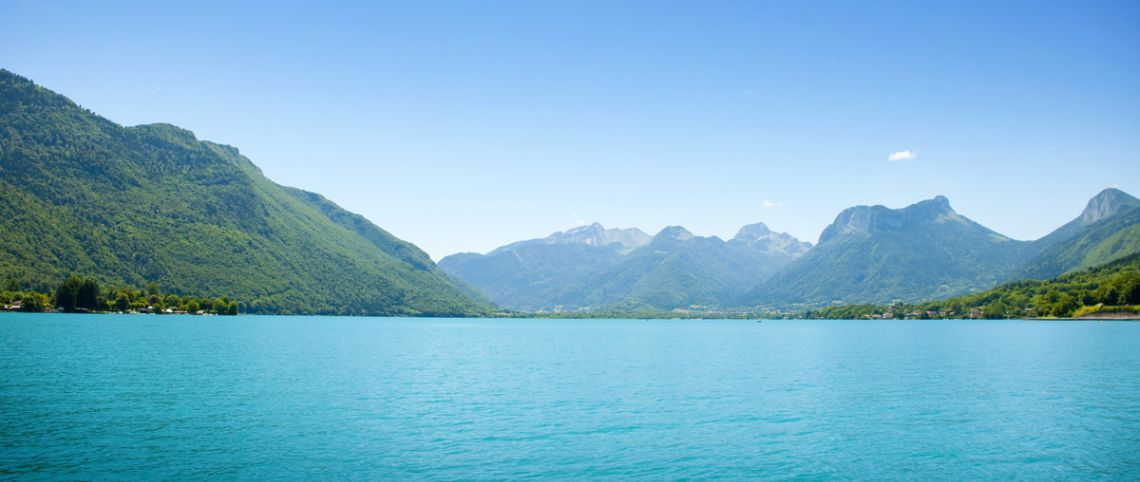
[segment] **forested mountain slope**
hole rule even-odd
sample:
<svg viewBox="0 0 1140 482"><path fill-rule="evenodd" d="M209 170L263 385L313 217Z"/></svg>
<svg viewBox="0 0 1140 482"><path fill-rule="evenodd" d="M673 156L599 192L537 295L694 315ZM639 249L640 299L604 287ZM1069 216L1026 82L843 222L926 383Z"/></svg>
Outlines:
<svg viewBox="0 0 1140 482"><path fill-rule="evenodd" d="M138 286L157 281L168 292L231 296L248 304L242 311L251 312L410 315L476 314L489 309L464 294L422 251L318 195L274 184L235 148L199 140L189 131L165 124L123 127L80 107L65 98L12 73L0 70L0 253L0 279L13 279L27 287L50 287L73 272L91 275L106 283Z"/></svg>

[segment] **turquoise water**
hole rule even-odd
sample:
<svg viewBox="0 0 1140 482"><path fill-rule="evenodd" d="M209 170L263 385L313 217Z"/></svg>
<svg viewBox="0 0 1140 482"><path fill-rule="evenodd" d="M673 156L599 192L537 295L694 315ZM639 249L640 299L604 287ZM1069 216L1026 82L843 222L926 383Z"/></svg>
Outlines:
<svg viewBox="0 0 1140 482"><path fill-rule="evenodd" d="M1140 478L1140 322L832 321L734 321L490 320L0 314L0 478L43 479L676 479L1136 479Z"/></svg>

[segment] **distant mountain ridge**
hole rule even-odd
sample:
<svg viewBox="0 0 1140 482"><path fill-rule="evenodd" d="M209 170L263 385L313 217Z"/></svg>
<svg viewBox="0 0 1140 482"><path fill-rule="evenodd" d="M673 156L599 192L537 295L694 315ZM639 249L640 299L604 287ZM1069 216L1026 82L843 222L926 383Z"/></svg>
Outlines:
<svg viewBox="0 0 1140 482"><path fill-rule="evenodd" d="M724 306L811 247L784 233L774 233L762 224L747 225L728 241L713 237L700 237L679 226L666 227L647 240L638 229L609 230L595 223L540 239L509 244L484 255L465 253L446 257L438 264L447 273L485 292L493 301L508 308L529 310L574 309L605 309L622 311L665 310L693 306Z"/></svg>
<svg viewBox="0 0 1140 482"><path fill-rule="evenodd" d="M1038 242L1048 245L1052 245L1059 241L1074 235L1083 228L1102 220L1113 217L1140 206L1140 201L1128 194L1114 188L1107 188L1089 200L1084 209L1076 218L1039 239Z"/></svg>
<svg viewBox="0 0 1140 482"><path fill-rule="evenodd" d="M770 279L742 301L747 304L792 305L796 304L817 305L835 302L854 303L885 303L895 300L912 301L956 295L993 286L1009 272L1035 254L1034 243L1013 240L980 225L954 211L945 197L939 196L899 209L892 209L882 206L856 206L842 211L831 225L824 229L816 246Z"/></svg>
<svg viewBox="0 0 1140 482"><path fill-rule="evenodd" d="M1081 269L1098 266L1140 251L1140 200L1111 187L1093 197L1077 218L1037 241L1015 241L981 226L953 211L947 199L941 196L898 210L878 206L850 208L839 214L834 223L825 229L816 248L775 276L748 302L781 305L796 304L819 305L836 302L853 303L887 303L895 300L914 301L944 298L990 288L1000 282L1031 278L1044 279Z"/></svg>
<svg viewBox="0 0 1140 482"><path fill-rule="evenodd" d="M489 313L489 306L466 295L421 250L317 194L275 184L235 148L197 139L192 132L165 123L124 127L89 112L66 98L7 71L0 70L0 220L0 278L38 289L50 288L72 272L93 276L105 284L141 287L155 281L167 292L232 297L243 302L242 312L379 315L461 315Z"/></svg>
<svg viewBox="0 0 1140 482"><path fill-rule="evenodd" d="M743 226L728 243L742 243L749 246L758 247L764 251L775 254L782 254L794 258L798 257L807 252L812 247L811 243L801 241L786 233L771 231L764 223L758 223Z"/></svg>
<svg viewBox="0 0 1140 482"><path fill-rule="evenodd" d="M622 229L618 228L605 229L600 223L595 223L570 229L564 232L557 232L545 238L535 239L513 243L496 249L489 254L512 249L525 245L534 244L583 244L589 246L602 247L617 243L620 247L620 251L628 252L648 244L654 238L637 228Z"/></svg>
<svg viewBox="0 0 1140 482"><path fill-rule="evenodd" d="M929 200L925 200L901 209L891 209L881 205L869 206L856 206L843 210L831 225L827 226L821 234L818 244L822 244L838 236L847 235L857 235L868 236L877 231L902 230L912 227L915 223L930 221L940 222L947 219L964 220L953 211L947 198L943 196L937 196ZM996 233L992 234L997 237L1006 238Z"/></svg>
<svg viewBox="0 0 1140 482"><path fill-rule="evenodd" d="M1140 251L1140 201L1114 188L1096 195L1077 218L1037 241L1016 241L987 228L954 211L946 197L940 195L897 210L881 206L857 206L843 210L821 234L815 247L782 233L774 233L761 223L742 227L729 241L696 236L678 225L665 228L646 243L642 235L634 242L615 242L602 235L609 231L597 224L538 239L508 245L484 255L466 254L445 257L439 264L449 274L487 293L495 302L514 309L585 309L621 312L694 308L736 308L820 306L836 303L889 303L897 300L912 302L950 297L988 289L1003 281L1034 277L1049 277L1073 270L1099 265Z"/></svg>
<svg viewBox="0 0 1140 482"><path fill-rule="evenodd" d="M1140 252L1140 200L1117 189L1109 188L1093 197L1078 217L1037 241L1041 246L1041 252L1008 276L1010 280L1051 278L1073 271L1098 266Z"/></svg>

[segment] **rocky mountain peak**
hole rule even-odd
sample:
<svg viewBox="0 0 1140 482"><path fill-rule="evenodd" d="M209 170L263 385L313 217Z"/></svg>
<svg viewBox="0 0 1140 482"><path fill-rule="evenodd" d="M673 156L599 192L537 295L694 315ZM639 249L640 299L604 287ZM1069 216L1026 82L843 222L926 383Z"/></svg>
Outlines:
<svg viewBox="0 0 1140 482"><path fill-rule="evenodd" d="M769 237L774 233L763 223L756 223L743 226L737 233L733 239L752 241Z"/></svg>
<svg viewBox="0 0 1140 482"><path fill-rule="evenodd" d="M947 197L939 195L931 199L921 201L901 209L891 209L881 205L869 206L857 206L846 209L839 214L834 222L826 228L820 236L819 243L823 243L841 234L854 234L861 233L866 234L878 231L901 230L920 223L936 221L946 216L955 215Z"/></svg>
<svg viewBox="0 0 1140 482"><path fill-rule="evenodd" d="M1081 224L1087 225L1115 215L1132 208L1140 207L1140 200L1118 189L1112 188L1107 188L1099 193L1090 200L1083 211L1080 217Z"/></svg>
<svg viewBox="0 0 1140 482"><path fill-rule="evenodd" d="M685 241L691 239L696 236L681 226L670 226L661 230L654 238L656 240L661 239L665 239Z"/></svg>
<svg viewBox="0 0 1140 482"><path fill-rule="evenodd" d="M947 197L939 195L931 199L921 201L912 205L902 209L901 211L914 215L923 216L946 214L954 213Z"/></svg>

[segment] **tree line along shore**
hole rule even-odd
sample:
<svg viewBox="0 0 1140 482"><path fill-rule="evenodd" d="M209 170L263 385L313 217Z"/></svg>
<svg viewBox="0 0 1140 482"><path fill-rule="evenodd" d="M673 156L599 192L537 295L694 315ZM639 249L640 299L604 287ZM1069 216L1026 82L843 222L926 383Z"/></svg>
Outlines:
<svg viewBox="0 0 1140 482"><path fill-rule="evenodd" d="M1135 319L1140 313L1140 254L1135 254L1103 265L1044 280L1024 280L1008 283L987 291L946 299L909 304L900 302L883 305L865 304L832 306L807 311L804 317L827 319L907 318L920 319L965 318L1001 319L1012 318L1078 318L1101 319Z"/></svg>
<svg viewBox="0 0 1140 482"><path fill-rule="evenodd" d="M580 318L651 318L824 319L1018 319L1032 318L1140 319L1140 252L1104 265L1045 280L1025 280L1008 283L990 290L947 299L910 303L898 301L888 304L843 304L817 308L771 310L767 309L738 310L706 309L664 311L530 312L507 310L495 312L493 317ZM122 287L106 288L93 279L72 274L48 293L22 289L16 281L10 280L0 295L0 310L29 312L79 312L236 315L242 310L239 302L227 297L209 298L162 293L157 284L152 283L143 288Z"/></svg>
<svg viewBox="0 0 1140 482"><path fill-rule="evenodd" d="M73 274L47 293L32 289L23 289L17 281L9 279L0 295L0 309L7 311L33 312L94 313L137 313L160 314L224 315L238 315L241 306L237 301L224 296L215 298L167 293L162 293L157 283L151 283L143 288L103 286L91 278Z"/></svg>

